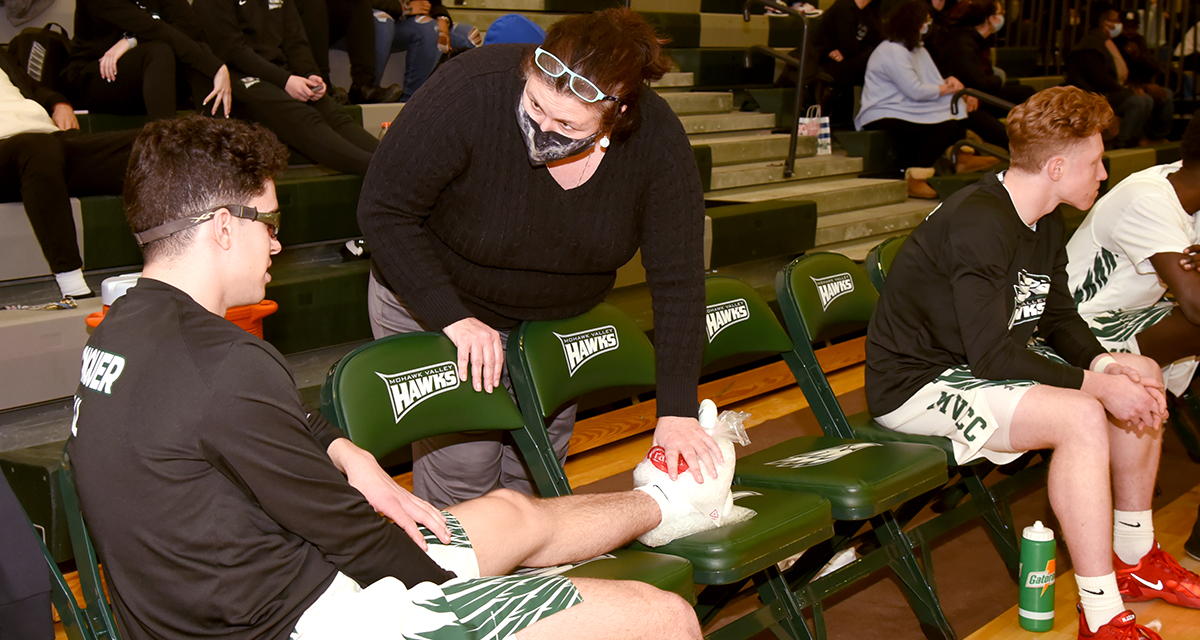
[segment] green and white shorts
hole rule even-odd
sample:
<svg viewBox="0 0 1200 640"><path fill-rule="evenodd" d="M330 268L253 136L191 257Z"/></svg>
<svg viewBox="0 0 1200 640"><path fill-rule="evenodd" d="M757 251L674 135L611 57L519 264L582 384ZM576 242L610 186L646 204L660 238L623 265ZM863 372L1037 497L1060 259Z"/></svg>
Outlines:
<svg viewBox="0 0 1200 640"><path fill-rule="evenodd" d="M995 381L975 378L967 365L946 369L942 374L919 390L896 410L875 419L882 426L899 432L921 435L946 437L952 441L955 460L960 464L982 457L996 464L1007 464L1024 454L1011 448L1009 434L1015 409L1026 392L1038 383L1026 380ZM1043 344L1032 343L1028 348L1056 362L1065 363L1057 354Z"/></svg>
<svg viewBox="0 0 1200 640"><path fill-rule="evenodd" d="M429 547L427 554L445 569L455 572L458 577L441 584L424 582L409 588L394 578L384 578L362 589L353 579L339 572L330 586L303 614L291 636L291 640L405 639L412 640L503 640L542 619L583 601L571 580L561 576L523 576L517 575L480 577L477 559L464 529L454 515L444 512L451 535L451 543L445 546L427 529L420 527Z"/></svg>
<svg viewBox="0 0 1200 640"><path fill-rule="evenodd" d="M1139 309L1110 311L1085 318L1097 338L1108 351L1140 354L1136 335L1167 317L1175 307L1174 303L1164 301L1150 307ZM1192 356L1169 364L1162 369L1166 389L1178 396L1186 391L1195 373L1200 359Z"/></svg>

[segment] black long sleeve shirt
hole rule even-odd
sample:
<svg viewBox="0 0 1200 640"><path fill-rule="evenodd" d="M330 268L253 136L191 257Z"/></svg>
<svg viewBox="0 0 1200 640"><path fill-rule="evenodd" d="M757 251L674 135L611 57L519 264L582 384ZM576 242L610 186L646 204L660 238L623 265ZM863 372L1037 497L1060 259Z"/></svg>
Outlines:
<svg viewBox="0 0 1200 640"><path fill-rule="evenodd" d="M291 0L194 0L193 7L208 40L213 46L217 56L230 65L231 69L239 75L257 77L281 88L285 88L289 76L294 75L304 78L320 74L316 64L295 3Z"/></svg>
<svg viewBox="0 0 1200 640"><path fill-rule="evenodd" d="M402 111L375 154L361 192L358 219L372 249L375 275L435 330L471 316L501 330L526 320L566 318L583 313L602 301L614 285L616 272L640 248L653 301L660 415L695 417L697 380L703 341L703 195L693 155L680 121L660 97L646 89L639 99L640 124L628 140L612 144L591 178L575 189L563 190L544 166L531 167L515 114L524 85L518 65L526 45L493 45L459 55L444 65Z"/></svg>
<svg viewBox="0 0 1200 640"><path fill-rule="evenodd" d="M875 417L892 412L948 368L968 365L976 378L995 380L1031 380L1054 386L1077 389L1083 384L1084 368L1105 351L1078 313L1068 286L1062 215L1057 211L1040 219L1033 230L1020 219L1007 191L994 173L948 199L916 228L897 255L869 327L866 348L866 393L869 410ZM1026 348L1035 331L1070 365L1056 363Z"/></svg>
<svg viewBox="0 0 1200 640"><path fill-rule="evenodd" d="M975 27L959 27L951 30L945 35L935 56L935 61L944 77L955 77L962 82L965 87L979 90L989 94L998 95L1004 84L1000 77L995 74L990 57L990 47Z"/></svg>
<svg viewBox="0 0 1200 640"><path fill-rule="evenodd" d="M105 570L122 634L131 640L175 638L286 639L307 607L320 596L339 570L365 586L389 575L410 586L426 580L441 583L453 576L433 563L401 529L380 516L334 467L325 450L342 432L326 422L309 423L285 360L272 346L201 307L185 293L159 281L144 279L114 304L85 347L72 436L68 446L83 511Z"/></svg>

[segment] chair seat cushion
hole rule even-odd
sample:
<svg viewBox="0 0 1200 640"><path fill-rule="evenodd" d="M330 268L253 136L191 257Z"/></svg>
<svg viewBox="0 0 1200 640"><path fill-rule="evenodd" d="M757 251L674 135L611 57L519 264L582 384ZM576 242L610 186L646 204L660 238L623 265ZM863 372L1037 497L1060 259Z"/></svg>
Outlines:
<svg viewBox="0 0 1200 640"><path fill-rule="evenodd" d="M562 573L565 577L578 577L615 580L636 580L679 595L693 605L697 601L691 565L686 559L680 557L630 549L619 549L578 565Z"/></svg>
<svg viewBox="0 0 1200 640"><path fill-rule="evenodd" d="M938 447L945 452L947 464L951 466L958 466L954 454L952 441L948 438L936 436L927 436L904 433L885 428L875 422L867 412L860 412L846 417L857 438L874 442L894 442L924 444Z"/></svg>
<svg viewBox="0 0 1200 640"><path fill-rule="evenodd" d="M735 503L755 511L757 515L746 521L698 533L678 539L653 551L685 558L692 563L694 581L698 584L726 584L749 577L832 536L833 524L829 502L818 495L741 487L734 485ZM634 543L630 549L651 550L640 543ZM750 492L737 498L739 492Z"/></svg>
<svg viewBox="0 0 1200 640"><path fill-rule="evenodd" d="M919 444L882 443L823 436L800 436L737 460L735 482L747 486L813 493L827 498L831 503L833 517L838 520L863 520L879 514L910 499L941 486L949 479L942 449Z"/></svg>

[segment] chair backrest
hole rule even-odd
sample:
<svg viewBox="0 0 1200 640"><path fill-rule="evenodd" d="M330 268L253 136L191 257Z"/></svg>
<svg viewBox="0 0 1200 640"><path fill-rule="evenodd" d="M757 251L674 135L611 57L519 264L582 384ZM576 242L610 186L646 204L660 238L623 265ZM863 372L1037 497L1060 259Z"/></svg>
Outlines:
<svg viewBox="0 0 1200 640"><path fill-rule="evenodd" d="M909 235L905 234L887 239L874 247L868 252L864 265L870 280L878 292L882 292L886 277L899 250Z"/></svg>
<svg viewBox="0 0 1200 640"><path fill-rule="evenodd" d="M723 276L711 276L705 279L706 295L706 312L705 317L706 341L702 362L706 366L736 356L774 355L792 350L793 344L774 313L759 293L745 281Z"/></svg>
<svg viewBox="0 0 1200 640"><path fill-rule="evenodd" d="M623 311L609 303L602 303L584 314L561 320L524 322L511 332L507 344L507 360L514 391L527 427L514 435L532 471L534 480L543 496L566 495L570 493L569 483L545 432L545 419L576 398L600 390L619 389L640 390L650 388L655 384L655 363L653 347L636 322Z"/></svg>
<svg viewBox="0 0 1200 640"><path fill-rule="evenodd" d="M61 458L62 472L58 475L61 494L81 589L85 604L84 613L90 626L91 638L98 640L119 640L120 636L106 595L96 552L81 511L69 455L65 447Z"/></svg>
<svg viewBox="0 0 1200 640"><path fill-rule="evenodd" d="M776 286L779 305L794 343L794 350L784 356L826 434L851 439L853 433L816 357L813 344L825 341L865 329L878 298L878 294L861 267L845 256L831 253L814 253L799 257L776 275Z"/></svg>
<svg viewBox="0 0 1200 640"><path fill-rule="evenodd" d="M328 373L321 392L322 413L343 429L352 441L380 459L422 438L471 430L513 430L523 428L522 418L510 396L501 389L491 393L475 392L470 381L460 382L455 345L444 334L420 332L389 336L363 345L344 357Z"/></svg>

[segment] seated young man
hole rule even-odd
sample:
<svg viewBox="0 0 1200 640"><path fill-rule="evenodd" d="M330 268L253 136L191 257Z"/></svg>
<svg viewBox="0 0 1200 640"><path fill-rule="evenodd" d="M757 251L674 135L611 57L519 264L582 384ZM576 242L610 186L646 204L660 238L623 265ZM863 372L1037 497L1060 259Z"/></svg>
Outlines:
<svg viewBox="0 0 1200 640"><path fill-rule="evenodd" d="M655 490L541 500L502 490L440 512L397 486L371 457L318 415L307 416L285 361L273 347L223 319L226 308L262 300L272 256L281 250L273 234L279 221L273 177L287 165L287 151L261 126L193 116L148 124L135 145L125 189L126 214L144 252L145 266L140 283L114 304L86 347L69 448L84 513L102 558L122 634L127 638L483 638L700 638L698 619L682 599L644 584L587 579L503 576L517 566L549 566L588 558L608 551L674 517L680 503Z"/></svg>
<svg viewBox="0 0 1200 640"><path fill-rule="evenodd" d="M1082 602L1079 638L1136 639L1143 632L1121 601L1160 598L1184 606L1200 609L1200 577L1183 569L1154 542L1151 507L1166 408L1160 369L1151 359L1135 354L1106 352L1076 311L1067 284L1062 216L1053 211L1062 202L1085 210L1092 205L1105 174L1101 133L1113 116L1105 98L1069 86L1042 90L1011 112L1007 125L1012 155L1011 169L956 193L919 225L897 256L867 334L866 394L871 414L885 427L909 433L950 437L959 463L982 457L1002 465L1031 449L1054 449L1048 480L1049 496L1076 572Z"/></svg>

